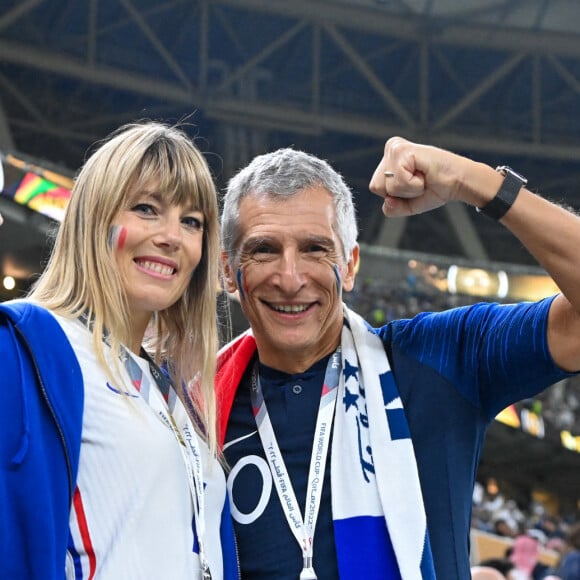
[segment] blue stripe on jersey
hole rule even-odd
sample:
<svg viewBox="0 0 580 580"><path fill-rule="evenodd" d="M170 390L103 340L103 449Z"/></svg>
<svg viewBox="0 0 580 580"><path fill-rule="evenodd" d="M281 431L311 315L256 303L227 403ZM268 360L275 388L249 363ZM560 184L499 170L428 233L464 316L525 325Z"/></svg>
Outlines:
<svg viewBox="0 0 580 580"><path fill-rule="evenodd" d="M73 559L74 564L75 576L75 580L82 580L83 576L82 566L80 556L74 545L74 540L69 529L68 551L71 555Z"/></svg>

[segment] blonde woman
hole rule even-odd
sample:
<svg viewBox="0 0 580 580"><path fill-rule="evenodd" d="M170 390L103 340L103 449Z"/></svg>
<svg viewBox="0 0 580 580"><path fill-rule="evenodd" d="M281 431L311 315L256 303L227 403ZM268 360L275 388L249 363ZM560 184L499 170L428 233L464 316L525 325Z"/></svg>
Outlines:
<svg viewBox="0 0 580 580"><path fill-rule="evenodd" d="M216 457L216 426L213 382L217 344L216 295L218 252L218 211L215 187L205 159L183 131L154 121L123 126L98 147L79 173L47 267L27 299L0 305L0 356L5 366L0 397L1 478L0 491L0 578L12 578L65 578L158 579L236 578L238 574L223 471Z"/></svg>

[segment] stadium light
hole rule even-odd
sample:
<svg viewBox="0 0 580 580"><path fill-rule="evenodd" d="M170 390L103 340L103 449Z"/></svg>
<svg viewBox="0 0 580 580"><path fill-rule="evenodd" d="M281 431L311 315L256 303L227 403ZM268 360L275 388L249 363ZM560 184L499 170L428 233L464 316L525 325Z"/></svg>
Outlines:
<svg viewBox="0 0 580 580"><path fill-rule="evenodd" d="M10 291L14 289L16 285L16 283L15 279L11 276L5 276L3 279L3 285L6 290Z"/></svg>

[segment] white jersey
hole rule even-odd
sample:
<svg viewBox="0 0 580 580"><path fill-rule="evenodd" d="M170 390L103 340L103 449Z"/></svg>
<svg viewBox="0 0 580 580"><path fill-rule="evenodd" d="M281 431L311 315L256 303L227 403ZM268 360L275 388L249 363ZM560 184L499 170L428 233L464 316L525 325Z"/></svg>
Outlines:
<svg viewBox="0 0 580 580"><path fill-rule="evenodd" d="M197 540L194 536L194 513L189 482L183 456L175 434L158 416L132 384L122 364L117 365L124 384L118 379L114 384L97 363L92 344L92 336L81 322L56 316L74 348L82 370L85 393L79 470L70 518L70 532L66 579L157 580L199 579L201 575ZM219 530L226 489L225 478L221 467L214 459L208 467L209 452L206 444L200 441L203 466L205 510L205 549L213 579L222 579L223 569ZM155 386L146 360L134 357Z"/></svg>

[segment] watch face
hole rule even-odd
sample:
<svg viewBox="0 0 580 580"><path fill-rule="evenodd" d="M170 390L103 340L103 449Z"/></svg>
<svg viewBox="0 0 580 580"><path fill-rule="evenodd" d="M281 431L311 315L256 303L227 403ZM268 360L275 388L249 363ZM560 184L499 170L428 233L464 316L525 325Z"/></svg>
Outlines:
<svg viewBox="0 0 580 580"><path fill-rule="evenodd" d="M522 186L527 184L527 180L525 177L518 173L508 166L498 166L495 170L505 176L509 173L510 174L515 178L522 183Z"/></svg>

